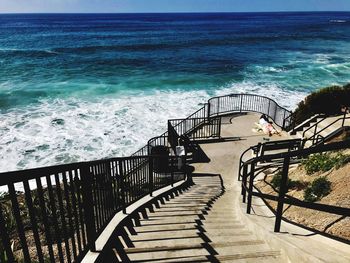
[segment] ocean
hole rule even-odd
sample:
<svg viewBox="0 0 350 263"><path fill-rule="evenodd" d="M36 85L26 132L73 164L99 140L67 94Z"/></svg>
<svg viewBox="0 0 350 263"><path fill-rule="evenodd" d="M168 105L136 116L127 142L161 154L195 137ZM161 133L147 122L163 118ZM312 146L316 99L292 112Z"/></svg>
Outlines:
<svg viewBox="0 0 350 263"><path fill-rule="evenodd" d="M307 94L322 87L350 82L350 12L332 13L323 12L319 13L245 13L147 14L0 14L0 172L109 157L130 155L144 145L148 139L165 132L167 119L185 117L197 109L212 96L234 93L253 93L272 97L281 105L291 109Z"/></svg>

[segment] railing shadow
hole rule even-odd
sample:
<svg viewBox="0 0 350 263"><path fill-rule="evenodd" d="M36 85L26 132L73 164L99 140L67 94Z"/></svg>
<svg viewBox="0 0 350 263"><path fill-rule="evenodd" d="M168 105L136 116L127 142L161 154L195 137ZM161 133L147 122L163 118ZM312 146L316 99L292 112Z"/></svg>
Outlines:
<svg viewBox="0 0 350 263"><path fill-rule="evenodd" d="M282 220L293 225L304 229L312 232L314 233L302 234L290 232L284 232L282 231L279 233L284 234L282 233L289 234L295 236L301 236L306 237L318 235L324 236L328 238L348 244L350 244L350 240L336 236L333 235L326 232L331 226L337 223L346 218L346 216L342 216L339 218L335 220L330 223L321 231L315 228L310 227L300 223L298 223L285 217L286 216L282 216ZM276 214L276 211L271 205L265 198L261 198L261 199L266 207L275 215L273 216L264 216L262 217L274 218ZM288 205L283 211L283 215L289 208L293 205ZM255 212L253 206L257 206L256 205L252 205L252 210L256 216L262 216L256 213Z"/></svg>
<svg viewBox="0 0 350 263"><path fill-rule="evenodd" d="M119 225L115 232L115 236L111 247L103 253L103 257L100 257L99 262L145 262L144 256L147 262L166 260L193 262L219 262L215 257L219 253L210 245L211 241L203 227L203 223L205 216L211 209L213 204L225 191L223 180L220 174L215 174L193 173L192 176L195 181L201 178L211 178L214 180L207 185L209 189L211 184L218 186L218 191L211 196L205 189L197 188L202 186L194 183L176 191L176 193L153 200L152 203L140 211L133 213L132 217ZM189 251L194 249L203 250L203 256L186 255L187 252L182 256L180 252ZM180 200L186 199L185 206L179 205L175 202L179 195L186 193L186 196L181 196ZM208 194L205 203L196 204L190 201L205 200L204 194ZM159 253L156 259L146 253ZM154 212L162 212L167 215L154 215ZM193 242L182 242L179 240L193 240ZM163 253L170 253L165 256L163 258ZM175 233L166 235L169 231ZM130 258L132 254L138 256ZM181 208L181 210L177 209L173 210L173 208ZM175 212L172 216L170 211Z"/></svg>

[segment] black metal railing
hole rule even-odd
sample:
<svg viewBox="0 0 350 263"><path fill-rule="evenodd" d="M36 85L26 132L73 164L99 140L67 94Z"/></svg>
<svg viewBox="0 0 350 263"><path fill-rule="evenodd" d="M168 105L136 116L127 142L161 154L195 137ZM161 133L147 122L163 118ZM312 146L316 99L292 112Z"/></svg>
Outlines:
<svg viewBox="0 0 350 263"><path fill-rule="evenodd" d="M343 216L350 216L350 208L317 203L313 203L300 200L287 195L287 186L290 163L298 163L304 158L312 154L332 151L350 148L350 140L344 141L322 145L315 147L282 153L265 155L252 158L242 162L244 162L239 172L242 180L241 191L244 203L247 203L247 213L250 214L252 205L252 197L255 196L267 200L277 201L277 208L275 214L276 217L274 231L279 233L280 229L284 204L292 205ZM270 168L268 164L274 164L274 167L279 167L282 171L282 178L277 196L263 193L257 190L254 185L254 179L261 170L265 168ZM242 154L246 154L248 150ZM258 165L263 164L263 167Z"/></svg>
<svg viewBox="0 0 350 263"><path fill-rule="evenodd" d="M157 138L161 137L163 138L167 137L168 143L161 141L162 145L166 145L174 150L178 143L179 136L186 136L190 139L195 140L221 136L221 116L227 114L242 112L256 112L268 115L274 122L284 130L288 130L295 126L293 123L292 114L290 111L280 106L273 100L267 97L251 94L230 94L225 96L213 97L199 109L184 119L172 119L168 121L168 131ZM137 156L146 154L150 154L150 149L149 145L154 145L152 141L131 156Z"/></svg>
<svg viewBox="0 0 350 263"><path fill-rule="evenodd" d="M342 116L336 119L330 123L320 129L319 130L320 123L324 122L327 118L327 116L324 117L313 125L308 128L303 132L302 136L305 140L304 141L304 145L307 141L311 141L311 146L314 146L318 144L323 143L326 139L326 137L321 134L323 132L334 125L340 122L341 122L340 126L337 128L343 128L345 125L346 120L350 119L350 115L348 117L346 111ZM309 131L313 131L312 135L310 137L306 138L306 133Z"/></svg>
<svg viewBox="0 0 350 263"><path fill-rule="evenodd" d="M264 114L268 116L280 127L286 130L291 126L290 119L291 113L292 112L279 105L273 100L267 97L258 95L250 94L231 94L229 95L222 96L211 98L208 102L208 108L209 117L238 112L256 112Z"/></svg>
<svg viewBox="0 0 350 263"><path fill-rule="evenodd" d="M90 248L94 252L96 239L117 212L121 211L134 202L158 189L185 179L185 173L177 167L178 163L177 157L171 156L133 156L135 157L117 158L33 169L0 174L0 185L4 190L0 203L0 252L8 262L20 261L19 258L25 262L79 262Z"/></svg>
<svg viewBox="0 0 350 263"><path fill-rule="evenodd" d="M300 139L286 139L288 140L269 141L271 142L260 143L256 145L250 147L243 152L240 157L239 163L239 167L238 180L240 180L243 176L242 171L243 173L243 167L246 161L252 158L252 157L257 158L257 157L266 155L266 153L271 152L275 153L280 152L288 152L302 149L303 145L303 141ZM252 153L250 154L254 156L248 156L248 153Z"/></svg>
<svg viewBox="0 0 350 263"><path fill-rule="evenodd" d="M192 140L214 137L220 137L221 133L221 115L230 114L240 112L256 112L264 114L270 117L277 125L286 130L291 126L291 119L290 121L291 112L288 110L280 106L273 100L267 97L251 94L231 94L229 95L216 97L209 99L207 103L200 109L184 119L172 119L168 121L169 143L173 149L177 145L177 141L180 136L186 136Z"/></svg>
<svg viewBox="0 0 350 263"><path fill-rule="evenodd" d="M151 138L151 139L147 142L148 143L130 156L143 156L150 155L152 147L161 145L162 146L169 146L168 139L168 132L165 132L159 136Z"/></svg>
<svg viewBox="0 0 350 263"><path fill-rule="evenodd" d="M203 126L192 130L188 135L189 138L192 139L196 140L199 139L204 139L214 137L212 138L217 138L221 136L221 117L217 118L213 117L215 118L211 118L207 121L205 123Z"/></svg>

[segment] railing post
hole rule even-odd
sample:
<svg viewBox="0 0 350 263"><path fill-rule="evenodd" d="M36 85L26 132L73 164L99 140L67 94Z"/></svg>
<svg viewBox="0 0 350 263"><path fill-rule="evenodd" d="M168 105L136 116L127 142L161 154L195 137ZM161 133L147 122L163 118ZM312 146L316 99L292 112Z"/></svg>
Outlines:
<svg viewBox="0 0 350 263"><path fill-rule="evenodd" d="M243 98L243 94L240 94L240 114L242 112Z"/></svg>
<svg viewBox="0 0 350 263"><path fill-rule="evenodd" d="M285 195L288 189L288 184L287 186L288 178L288 173L289 169L290 157L285 157L283 164L282 176L280 186L278 199L278 203L276 213L276 219L275 223L274 232L280 232L280 228L281 224L283 209Z"/></svg>
<svg viewBox="0 0 350 263"><path fill-rule="evenodd" d="M125 187L124 176L123 161L119 160L119 178L120 190L122 206L123 213L126 214L126 198Z"/></svg>
<svg viewBox="0 0 350 263"><path fill-rule="evenodd" d="M172 134L170 129L171 127L170 128L171 123L170 125L170 121L169 119L167 124L168 132L168 143L172 146L173 146L172 143ZM149 155L151 154L150 149L148 149L148 153ZM149 146L148 148L150 148Z"/></svg>
<svg viewBox="0 0 350 263"><path fill-rule="evenodd" d="M208 106L207 111L207 120L209 123L210 117L210 101L208 101L207 106L208 104L207 108Z"/></svg>
<svg viewBox="0 0 350 263"><path fill-rule="evenodd" d="M220 99L218 96L217 101L217 114L216 112L217 116L219 113L220 103Z"/></svg>
<svg viewBox="0 0 350 263"><path fill-rule="evenodd" d="M242 199L244 204L246 201L246 192L247 176L247 167L248 169L247 165L244 165L243 167L242 182Z"/></svg>
<svg viewBox="0 0 350 263"><path fill-rule="evenodd" d="M342 123L342 127L344 127L346 116L348 109L347 107L344 112Z"/></svg>
<svg viewBox="0 0 350 263"><path fill-rule="evenodd" d="M221 135L221 118L220 116L218 123L218 127L217 125L218 129L218 136L220 139Z"/></svg>
<svg viewBox="0 0 350 263"><path fill-rule="evenodd" d="M96 238L96 228L94 214L94 207L92 195L92 189L93 175L90 171L89 165L85 163L82 167L80 171L81 171L80 178L81 176L82 192L82 204L84 211L84 216L86 227L88 245L91 251L94 252L96 251L96 246L95 242Z"/></svg>
<svg viewBox="0 0 350 263"><path fill-rule="evenodd" d="M154 187L153 182L153 157L149 157L149 192L150 196L153 196L153 191Z"/></svg>
<svg viewBox="0 0 350 263"><path fill-rule="evenodd" d="M178 160L176 159L171 158L171 165L172 163L171 168L171 185L173 188L174 184L174 168ZM180 158L182 157L177 157Z"/></svg>
<svg viewBox="0 0 350 263"><path fill-rule="evenodd" d="M318 123L316 123L314 133L312 137L312 145L316 144L315 143L315 138L316 136Z"/></svg>
<svg viewBox="0 0 350 263"><path fill-rule="evenodd" d="M249 185L247 201L247 213L250 214L251 210L252 197L253 185L254 181L255 167L255 163L254 161L251 165L249 181Z"/></svg>

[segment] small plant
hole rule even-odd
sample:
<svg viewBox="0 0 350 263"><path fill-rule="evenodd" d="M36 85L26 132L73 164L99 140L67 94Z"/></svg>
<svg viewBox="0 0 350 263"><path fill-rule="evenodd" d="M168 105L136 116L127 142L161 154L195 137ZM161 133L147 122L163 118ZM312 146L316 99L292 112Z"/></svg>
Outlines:
<svg viewBox="0 0 350 263"><path fill-rule="evenodd" d="M279 190L281 184L282 178L282 172L280 171L275 174L274 175L271 181L272 186L276 189ZM290 190L288 189L298 188L302 187L303 184L300 181L296 180L292 180L288 178L287 181L287 189Z"/></svg>
<svg viewBox="0 0 350 263"><path fill-rule="evenodd" d="M338 169L347 164L348 163L350 163L350 155L345 155L341 153L339 153L336 158L337 158L337 161L335 166L337 170Z"/></svg>
<svg viewBox="0 0 350 263"><path fill-rule="evenodd" d="M322 153L318 154L315 154L310 156L305 160L304 160L302 164L304 165L306 171L309 175L320 171L325 172L333 168L334 166L337 170L338 169L346 164L350 162L350 155L345 155L341 153L336 154L338 155L333 155L329 153Z"/></svg>
<svg viewBox="0 0 350 263"><path fill-rule="evenodd" d="M282 176L281 172L277 172L277 173L273 175L271 182L272 186L277 189L279 189L281 183L282 177Z"/></svg>
<svg viewBox="0 0 350 263"><path fill-rule="evenodd" d="M304 160L302 164L304 165L306 171L309 175L317 172L322 171L324 172L329 170L335 166L336 162L336 160L328 153L321 153L319 154L315 154L310 156L305 160Z"/></svg>
<svg viewBox="0 0 350 263"><path fill-rule="evenodd" d="M328 195L331 191L331 182L325 177L320 177L316 179L315 179L309 187L307 187L304 193L304 200L308 202L314 202L319 200L323 197Z"/></svg>

